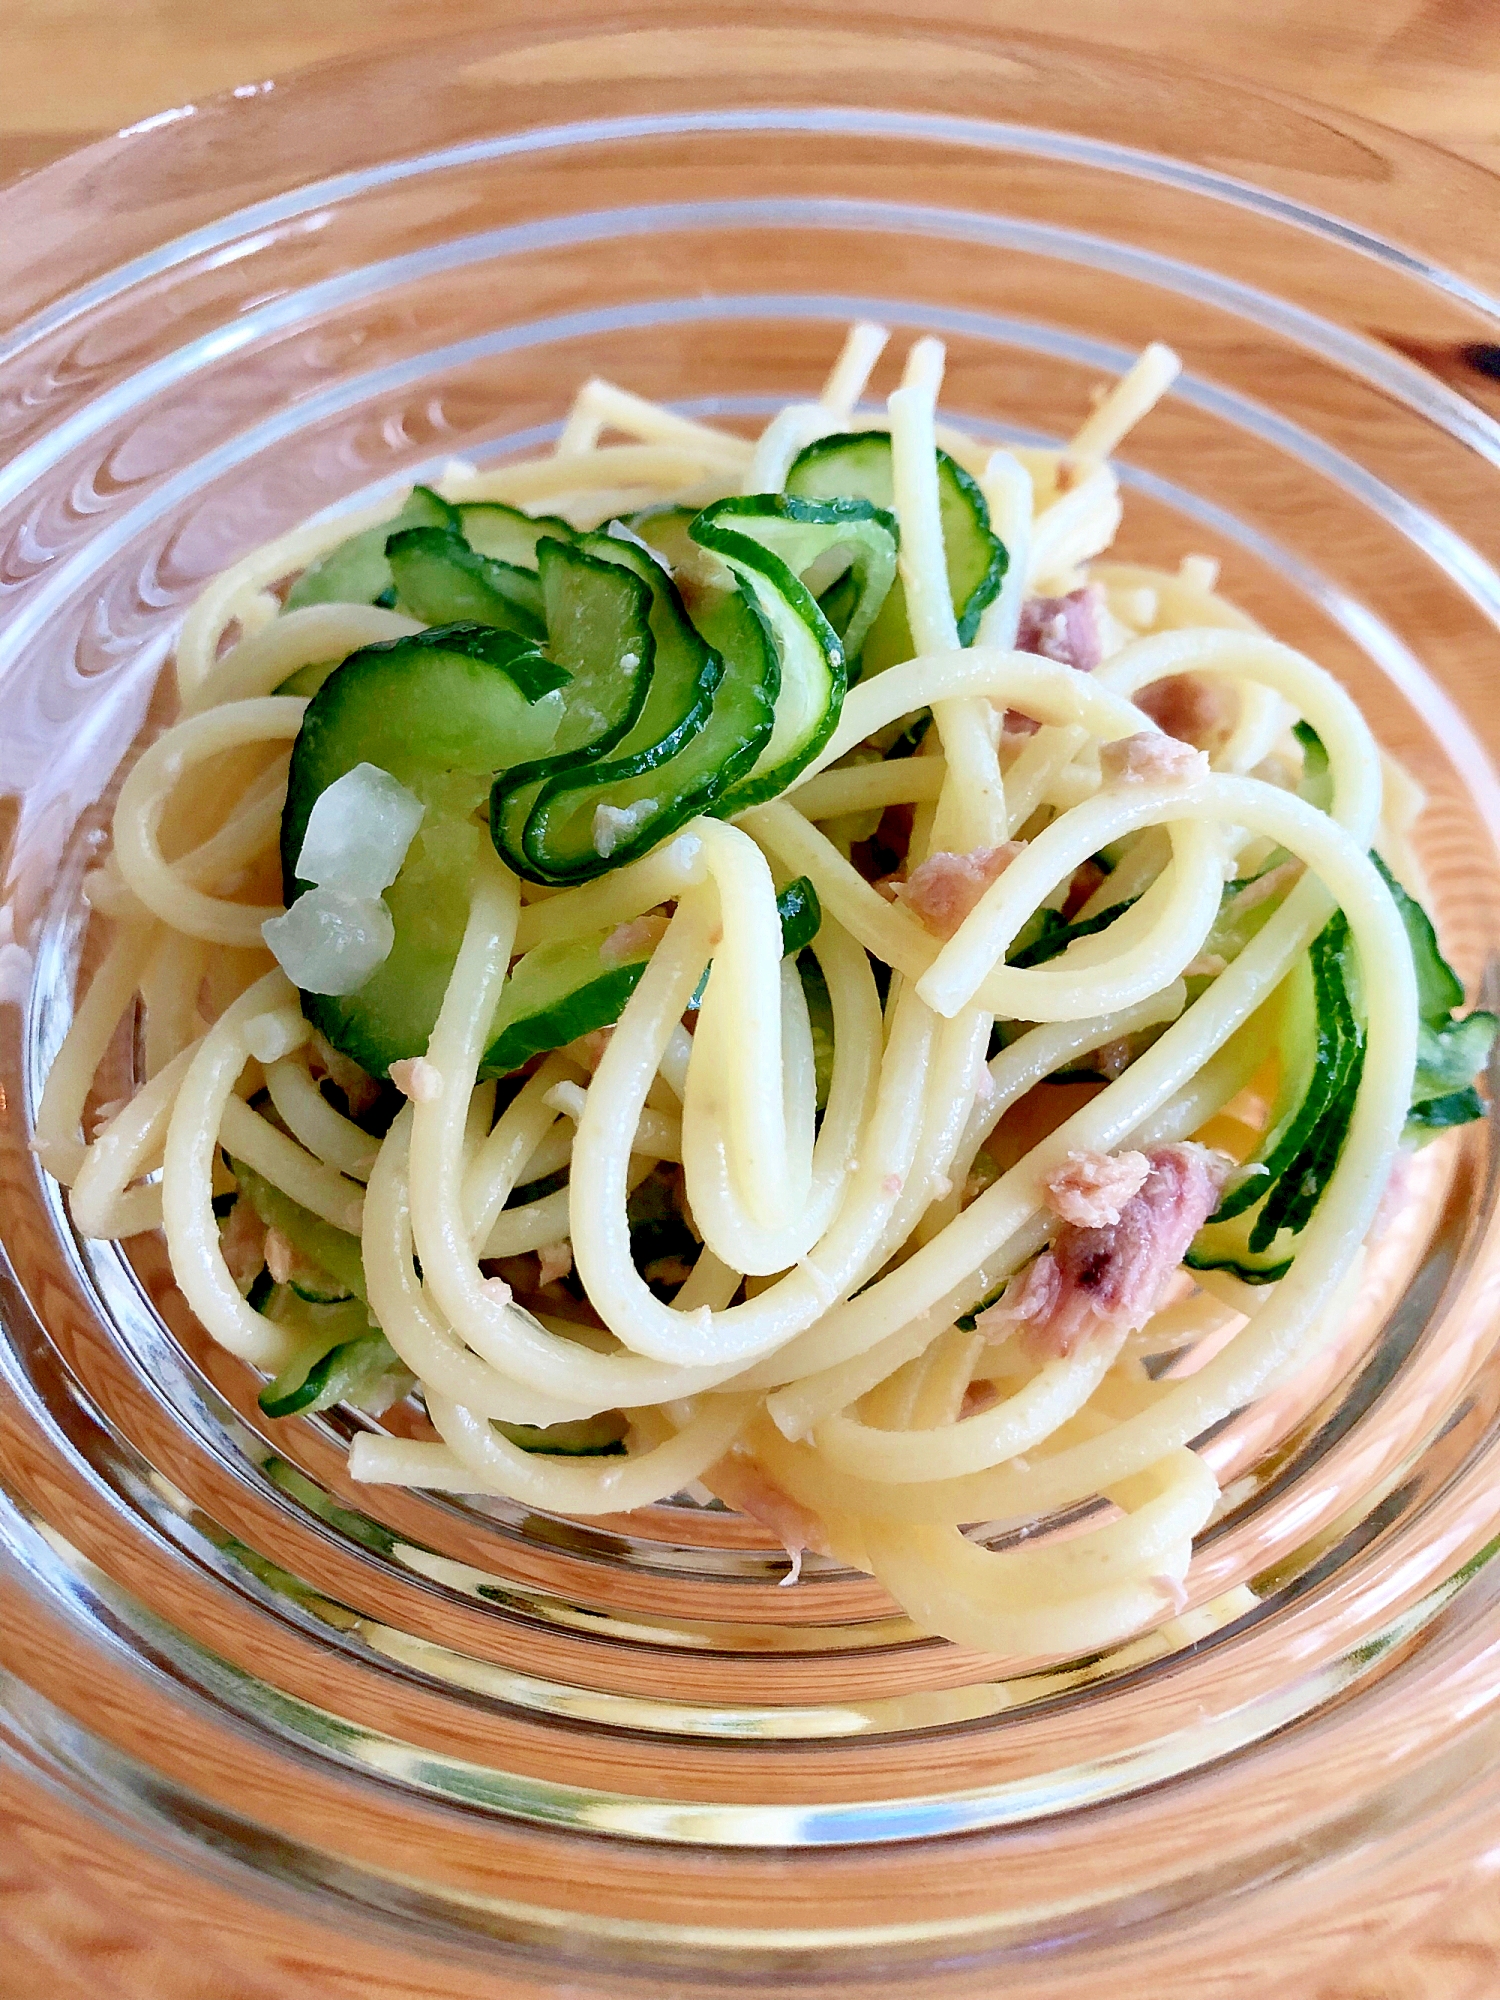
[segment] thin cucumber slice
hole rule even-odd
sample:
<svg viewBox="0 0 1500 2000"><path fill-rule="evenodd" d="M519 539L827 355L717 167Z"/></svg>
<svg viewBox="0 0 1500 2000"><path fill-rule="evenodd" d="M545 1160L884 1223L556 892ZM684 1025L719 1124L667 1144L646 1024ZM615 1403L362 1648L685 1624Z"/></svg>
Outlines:
<svg viewBox="0 0 1500 2000"><path fill-rule="evenodd" d="M497 853L527 879L540 879L523 843L527 824L548 780L560 775L571 776L603 760L630 734L642 716L654 678L656 645L651 622L655 599L650 585L628 567L544 537L538 551L551 657L568 673L565 713L550 754L498 770L490 795L490 831Z"/></svg>
<svg viewBox="0 0 1500 2000"><path fill-rule="evenodd" d="M821 927L822 917L821 905L810 877L800 876L788 883L777 895L776 903L781 929L782 956L795 956L813 941ZM689 1011L700 1008L712 963L706 968L689 1002Z"/></svg>
<svg viewBox="0 0 1500 2000"><path fill-rule="evenodd" d="M461 624L362 649L343 662L311 700L293 750L282 828L283 887L288 904L307 887L294 872L312 805L325 789L361 761L393 774L422 800L427 810L398 877L384 896L396 929L392 953L357 992L343 996L303 994L304 1010L317 1028L372 1076L387 1075L391 1061L424 1053L467 921L471 875L483 836L478 818L496 770L536 758L550 747L565 724L564 671L516 636L491 627Z"/></svg>
<svg viewBox="0 0 1500 2000"><path fill-rule="evenodd" d="M857 657L896 580L899 533L895 516L863 499L808 500L787 494L740 497L717 504L715 518L730 528L738 525L777 555L819 601L828 595L842 623L835 626L848 658Z"/></svg>
<svg viewBox="0 0 1500 2000"><path fill-rule="evenodd" d="M566 1457L623 1455L626 1450L627 1419L621 1411L608 1411L589 1417L541 1427L494 1420L495 1429L509 1441L527 1452Z"/></svg>
<svg viewBox="0 0 1500 2000"><path fill-rule="evenodd" d="M535 571L537 567L537 545L544 536L567 544L578 539L573 528L559 517L550 515L532 516L498 501L460 503L457 507L458 526L468 544L479 554L511 565Z"/></svg>
<svg viewBox="0 0 1500 2000"><path fill-rule="evenodd" d="M699 636L666 569L639 545L602 534L589 535L579 545L598 560L614 563L636 575L651 594L650 622L655 651L650 690L638 721L607 761L556 774L541 787L521 833L522 854L512 862L533 879L560 884L588 879L648 851L700 809L704 775L712 775L718 761L683 756L706 726L724 671L724 659Z"/></svg>
<svg viewBox="0 0 1500 2000"><path fill-rule="evenodd" d="M1223 1222L1257 1205L1298 1151L1325 1108L1337 1026L1330 1020L1320 1022L1311 955L1299 958L1281 986L1280 1027L1276 1038L1281 1071L1266 1133L1247 1165L1260 1165L1265 1171L1250 1176L1222 1197L1213 1220Z"/></svg>
<svg viewBox="0 0 1500 2000"><path fill-rule="evenodd" d="M367 1295L359 1239L306 1210L289 1195L232 1155L228 1162L242 1193L266 1227L278 1230L296 1250L322 1270L340 1289L332 1296L364 1300ZM298 1287L300 1296L307 1297L309 1292Z"/></svg>
<svg viewBox="0 0 1500 2000"><path fill-rule="evenodd" d="M692 568L701 561L701 553L689 530L700 509L674 504L645 509L628 518L626 525L665 561L674 574L685 567Z"/></svg>
<svg viewBox="0 0 1500 2000"><path fill-rule="evenodd" d="M783 956L794 955L813 942L821 927L822 919L821 905L814 885L808 876L799 876L788 883L778 894L776 901L781 924Z"/></svg>
<svg viewBox="0 0 1500 2000"><path fill-rule="evenodd" d="M780 514L734 496L703 511L692 524L693 540L719 558L745 585L774 637L781 668L772 731L749 773L721 793L712 810L725 818L781 793L809 763L836 728L846 687L843 646L810 592L773 547L786 525ZM842 533L843 523L835 519L824 525L829 545Z"/></svg>
<svg viewBox="0 0 1500 2000"><path fill-rule="evenodd" d="M1257 1250L1251 1249L1250 1238L1256 1219L1253 1209L1226 1220L1209 1221L1198 1233L1184 1258L1185 1267L1197 1271L1222 1270L1252 1285L1274 1284L1290 1270L1292 1259L1291 1251L1283 1244Z"/></svg>
<svg viewBox="0 0 1500 2000"><path fill-rule="evenodd" d="M429 626L473 621L512 631L534 643L543 643L547 637L540 580L536 572L477 553L456 529L421 527L400 530L389 538L385 549L401 607Z"/></svg>
<svg viewBox="0 0 1500 2000"><path fill-rule="evenodd" d="M341 543L306 568L288 592L284 607L289 610L322 602L375 603L394 587L386 552L387 539L402 529L424 526L458 528L458 512L429 487L416 486L398 513L390 520L363 531Z"/></svg>
<svg viewBox="0 0 1500 2000"><path fill-rule="evenodd" d="M818 596L819 607L844 644L847 660L858 663L863 642L863 634L857 647L850 642L851 625L860 606L862 594L853 569L847 571Z"/></svg>
<svg viewBox="0 0 1500 2000"><path fill-rule="evenodd" d="M618 1020L650 958L649 946L617 964L605 964L599 953L612 930L601 929L578 938L538 946L520 959L504 985L480 1073L483 1077L509 1074L537 1053L557 1048Z"/></svg>
<svg viewBox="0 0 1500 2000"><path fill-rule="evenodd" d="M605 964L600 950L613 931L606 927L579 938L539 946L519 960L505 984L480 1072L481 1076L506 1075L538 1053L560 1047L599 1028L616 1023L649 962L652 946L643 946L618 963ZM798 952L816 936L823 917L815 889L807 877L798 877L777 894L784 955Z"/></svg>
<svg viewBox="0 0 1500 2000"><path fill-rule="evenodd" d="M816 956L810 952L804 952L798 958L797 969L807 1005L814 1052L816 1103L817 1111L826 1110L832 1079L835 1048L835 1032L831 999L825 977Z"/></svg>
<svg viewBox="0 0 1500 2000"><path fill-rule="evenodd" d="M354 1296L349 1290L341 1286L327 1274L313 1269L295 1271L288 1281L290 1288L298 1298L310 1303L321 1304L339 1303Z"/></svg>
<svg viewBox="0 0 1500 2000"><path fill-rule="evenodd" d="M342 1403L378 1412L407 1391L414 1381L379 1328L371 1328L364 1306L356 1300L333 1306L306 1305L286 1287L278 1287L266 1306L267 1317L306 1338L294 1360L259 1393L259 1407L266 1416L277 1419L296 1414L310 1415Z"/></svg>
<svg viewBox="0 0 1500 2000"><path fill-rule="evenodd" d="M695 541L689 531L700 510L680 505L647 510L632 517L629 526L671 567L674 581L698 633L725 659L725 676L717 693L706 739L695 746L694 759L717 774L698 802L700 811L752 769L771 737L781 680L781 662L775 634L755 594L735 572Z"/></svg>
<svg viewBox="0 0 1500 2000"><path fill-rule="evenodd" d="M1247 1176L1222 1199L1214 1215L1195 1238L1183 1262L1193 1269L1229 1269L1253 1283L1271 1282L1285 1273L1295 1252L1295 1238L1306 1227L1339 1158L1353 1111L1364 1057L1364 1033L1356 1006L1357 968L1346 917L1337 911L1285 981L1280 1043L1283 1075L1268 1131L1248 1164L1264 1170Z"/></svg>
<svg viewBox="0 0 1500 2000"><path fill-rule="evenodd" d="M991 528L987 504L975 480L941 447L937 452L940 513L950 589L961 644L972 644L983 610L996 596L1008 567L1008 553ZM786 492L809 499L861 498L886 511L895 507L890 437L883 431L826 436L805 448L789 469ZM898 577L861 649L860 672L867 676L913 656L914 652L902 586Z"/></svg>
<svg viewBox="0 0 1500 2000"><path fill-rule="evenodd" d="M279 695L288 695L308 698L317 693L341 661L340 660L310 663L296 670L275 687L274 692Z"/></svg>

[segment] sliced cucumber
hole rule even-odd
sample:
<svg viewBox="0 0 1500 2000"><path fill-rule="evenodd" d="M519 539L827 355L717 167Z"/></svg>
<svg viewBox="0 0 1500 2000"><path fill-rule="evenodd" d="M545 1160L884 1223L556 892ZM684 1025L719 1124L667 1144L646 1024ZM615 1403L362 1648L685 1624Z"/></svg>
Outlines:
<svg viewBox="0 0 1500 2000"><path fill-rule="evenodd" d="M457 505L458 526L469 546L482 555L512 565L535 571L537 567L537 545L545 536L566 544L577 539L574 529L559 517L548 515L532 516L500 502L470 502Z"/></svg>
<svg viewBox="0 0 1500 2000"><path fill-rule="evenodd" d="M1191 1270L1223 1270L1249 1284L1271 1284L1285 1276L1291 1265L1291 1252L1283 1243L1252 1250L1250 1239L1257 1218L1253 1210L1225 1220L1212 1220L1199 1231L1184 1258L1184 1265Z"/></svg>
<svg viewBox="0 0 1500 2000"><path fill-rule="evenodd" d="M1299 795L1322 811L1331 811L1333 787L1327 750L1317 732L1306 721L1298 721L1292 732L1303 750L1303 768L1298 788Z"/></svg>
<svg viewBox="0 0 1500 2000"><path fill-rule="evenodd" d="M798 954L816 937L822 921L821 906L811 879L803 876L793 879L777 896L776 901L781 927L782 953L784 957ZM701 1007L712 965L710 960L688 1004L688 1012Z"/></svg>
<svg viewBox="0 0 1500 2000"><path fill-rule="evenodd" d="M549 779L574 776L605 758L633 731L645 708L654 677L656 645L651 622L655 599L649 584L628 567L544 537L538 549L551 656L568 671L566 710L550 754L498 770L490 795L490 832L497 852L528 879L540 879L523 843L527 824Z"/></svg>
<svg viewBox="0 0 1500 2000"><path fill-rule="evenodd" d="M806 500L788 493L727 499L711 510L717 523L746 532L778 556L820 603L829 602L838 621L834 626L849 659L857 657L896 580L899 533L894 515L864 499Z"/></svg>
<svg viewBox="0 0 1500 2000"><path fill-rule="evenodd" d="M332 1298L367 1298L359 1239L309 1212L279 1188L235 1157L228 1160L242 1193L266 1227L277 1229L297 1251L328 1276L338 1288ZM298 1287L300 1297L309 1297L308 1292Z"/></svg>
<svg viewBox="0 0 1500 2000"><path fill-rule="evenodd" d="M296 670L275 687L274 692L279 695L288 695L308 698L317 693L334 670L341 662L336 660L308 664Z"/></svg>
<svg viewBox="0 0 1500 2000"><path fill-rule="evenodd" d="M585 537L580 545L588 555L628 571L649 591L654 663L648 696L637 721L607 761L557 772L542 784L521 828L519 849L512 844L520 801L496 823L496 843L512 866L528 878L556 884L585 880L649 850L700 809L705 785L716 777L721 759L711 742L708 760L687 754L707 722L725 669L721 655L706 645L689 618L666 568L638 544L601 533ZM612 816L609 840L601 845L598 815L602 807Z"/></svg>
<svg viewBox="0 0 1500 2000"><path fill-rule="evenodd" d="M350 1291L317 1267L294 1270L288 1281L290 1288L298 1298L310 1303L321 1304L340 1303L354 1296Z"/></svg>
<svg viewBox="0 0 1500 2000"><path fill-rule="evenodd" d="M1310 1219L1338 1161L1352 1114L1363 1062L1364 1034L1356 1006L1357 970L1347 919L1337 911L1283 983L1280 1047L1283 1071L1267 1132L1247 1165L1264 1169L1247 1175L1223 1197L1214 1215L1195 1238L1184 1260L1191 1269L1230 1269L1253 1283L1271 1282L1285 1273L1295 1252L1295 1239Z"/></svg>
<svg viewBox="0 0 1500 2000"><path fill-rule="evenodd" d="M818 596L819 607L843 643L850 666L851 685L859 677L855 669L859 661L864 635L860 633L858 644L851 643L851 626L860 607L863 595L854 571L849 568Z"/></svg>
<svg viewBox="0 0 1500 2000"><path fill-rule="evenodd" d="M816 755L836 727L846 689L843 646L809 590L774 549L785 523L779 513L736 496L705 509L692 523L693 540L719 557L747 588L774 636L781 669L772 732L748 773L719 795L712 809L725 818L781 793ZM830 545L841 533L843 523L837 517L823 525Z"/></svg>
<svg viewBox="0 0 1500 2000"><path fill-rule="evenodd" d="M589 1417L540 1427L493 1420L496 1428L507 1440L528 1452L558 1456L619 1456L626 1452L625 1438L628 1425L622 1411L608 1411Z"/></svg>
<svg viewBox="0 0 1500 2000"><path fill-rule="evenodd" d="M415 1378L406 1370L380 1330L371 1327L364 1306L356 1300L333 1306L306 1305L286 1287L278 1287L266 1307L266 1316L306 1338L295 1359L261 1391L258 1400L262 1413L272 1418L315 1413L342 1402L378 1413L410 1388Z"/></svg>
<svg viewBox="0 0 1500 2000"><path fill-rule="evenodd" d="M814 1052L816 1088L816 1107L820 1112L826 1108L832 1079L835 1047L834 1019L831 1000L825 976L815 954L805 951L798 956L797 969L807 1005Z"/></svg>
<svg viewBox="0 0 1500 2000"><path fill-rule="evenodd" d="M388 539L386 551L401 607L430 626L466 621L501 627L537 644L545 641L547 634L538 573L476 552L456 529L429 527L401 529Z"/></svg>
<svg viewBox="0 0 1500 2000"><path fill-rule="evenodd" d="M1291 880L1277 890L1246 903L1246 893L1267 874L1290 858L1279 848L1256 874L1231 881L1225 885L1219 911L1203 948L1205 952L1232 961L1280 908L1294 884Z"/></svg>
<svg viewBox="0 0 1500 2000"><path fill-rule="evenodd" d="M821 927L822 909L814 884L808 876L800 876L789 881L776 898L781 927L783 956L794 955L813 942Z"/></svg>
<svg viewBox="0 0 1500 2000"><path fill-rule="evenodd" d="M612 931L602 929L578 938L540 945L520 959L504 985L480 1073L484 1076L508 1075L535 1054L561 1046L618 1020L651 955L649 946L619 964L605 965L599 952Z"/></svg>
<svg viewBox="0 0 1500 2000"><path fill-rule="evenodd" d="M695 759L717 774L717 791L710 785L699 808L750 772L771 737L781 680L781 662L775 633L754 592L723 561L707 556L690 532L700 510L682 505L643 510L628 525L668 564L691 619L704 639L723 656L726 672L716 696L707 738L696 746Z"/></svg>
<svg viewBox="0 0 1500 2000"><path fill-rule="evenodd" d="M1136 898L1131 898L1111 906L1092 917L1068 921L1058 912L1043 906L1024 924L1006 958L1006 964L1024 969L1044 964L1064 952L1076 941L1108 928L1130 908Z"/></svg>
<svg viewBox="0 0 1500 2000"><path fill-rule="evenodd" d="M701 553L690 532L691 525L701 509L673 504L646 509L630 517L626 525L663 559L674 573L701 563Z"/></svg>
<svg viewBox="0 0 1500 2000"><path fill-rule="evenodd" d="M385 1076L392 1061L424 1053L467 920L470 878L483 836L475 814L483 807L495 770L540 756L561 733L565 672L514 635L489 627L461 624L362 649L343 662L310 703L293 750L282 828L282 863L287 903L305 889L295 870L312 804L330 784L365 760L396 777L422 800L427 812L386 901L396 928L392 953L363 986L348 996L303 995L306 1015L324 1035L372 1076Z"/></svg>
<svg viewBox="0 0 1500 2000"><path fill-rule="evenodd" d="M459 513L429 487L417 486L395 516L342 542L303 571L288 593L284 607L289 610L322 602L375 603L394 587L386 552L387 539L402 529L424 526L459 528Z"/></svg>
<svg viewBox="0 0 1500 2000"><path fill-rule="evenodd" d="M1008 552L991 530L987 504L976 482L948 453L937 450L940 511L949 584L961 644L972 644L983 610L996 596L1008 567ZM885 431L835 435L815 441L796 458L787 476L786 492L808 499L860 498L883 510L894 510L894 485L890 439ZM862 646L859 668L866 676L914 656L903 587L898 577Z"/></svg>

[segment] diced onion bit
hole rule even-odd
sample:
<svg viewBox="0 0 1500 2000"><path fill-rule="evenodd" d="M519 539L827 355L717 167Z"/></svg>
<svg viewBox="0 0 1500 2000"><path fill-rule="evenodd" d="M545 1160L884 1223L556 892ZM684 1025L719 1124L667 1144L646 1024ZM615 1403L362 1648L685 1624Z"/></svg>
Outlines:
<svg viewBox="0 0 1500 2000"><path fill-rule="evenodd" d="M320 886L337 888L353 896L374 896L394 882L425 813L424 803L388 772L362 761L326 788L316 800L309 815L297 867L299 879Z"/></svg>
<svg viewBox="0 0 1500 2000"><path fill-rule="evenodd" d="M336 996L351 994L365 984L392 951L395 930L389 910L377 895L354 895L338 888L319 886L306 892L282 915L262 924L263 939L287 975L301 991Z"/></svg>
<svg viewBox="0 0 1500 2000"><path fill-rule="evenodd" d="M610 858L622 840L626 840L658 808L656 799L641 799L631 806L622 808L603 803L596 808L592 823L592 843L595 851L602 859Z"/></svg>

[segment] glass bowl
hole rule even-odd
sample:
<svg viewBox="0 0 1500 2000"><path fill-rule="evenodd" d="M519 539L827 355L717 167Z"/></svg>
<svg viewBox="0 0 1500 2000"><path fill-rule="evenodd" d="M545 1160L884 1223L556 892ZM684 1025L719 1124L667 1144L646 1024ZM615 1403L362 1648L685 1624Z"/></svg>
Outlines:
<svg viewBox="0 0 1500 2000"><path fill-rule="evenodd" d="M1126 448L1126 559L1220 558L1228 592L1343 678L1431 796L1420 845L1449 952L1476 985L1500 929L1497 654L1497 272L1481 247L1500 203L1487 175L1370 125L1132 58L983 29L980 5L916 27L876 11L599 9L564 3L548 25L332 66L166 114L34 175L0 196L0 425L0 779L7 872L0 959L4 1190L0 1778L21 1936L63 1977L91 1965L128 1996L813 1994L1215 1996L1293 1989L1500 1858L1497 1255L1491 1135L1481 1126L1437 1148L1381 1244L1383 1282L1316 1366L1203 1441L1227 1489L1189 1574L1190 1609L1155 1634L1082 1662L1007 1664L918 1636L868 1580L818 1563L795 1591L758 1529L681 1505L589 1524L349 1484L343 1422L261 1419L251 1376L189 1323L156 1243L85 1244L29 1151L30 1117L88 945L79 888L129 748L169 713L154 684L185 604L221 565L308 514L432 472L454 453L486 463L546 446L587 373L741 426L812 390L854 315L948 341L947 413L986 437L1055 440L1077 424L1093 384L1154 337L1183 353L1183 380Z"/></svg>

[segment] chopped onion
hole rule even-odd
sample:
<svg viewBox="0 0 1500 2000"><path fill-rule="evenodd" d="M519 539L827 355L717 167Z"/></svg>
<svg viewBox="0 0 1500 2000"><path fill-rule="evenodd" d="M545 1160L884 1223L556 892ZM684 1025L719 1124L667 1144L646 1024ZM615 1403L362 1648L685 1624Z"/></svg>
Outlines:
<svg viewBox="0 0 1500 2000"><path fill-rule="evenodd" d="M283 915L262 924L262 937L289 978L304 992L341 996L354 992L366 982L390 954L394 941L394 925L389 911L379 896L351 894L341 888L318 886L302 894Z"/></svg>
<svg viewBox="0 0 1500 2000"><path fill-rule="evenodd" d="M308 819L297 867L298 879L320 886L336 888L356 897L373 897L395 880L426 811L422 802L387 771L363 761L326 788L315 801Z"/></svg>
<svg viewBox="0 0 1500 2000"><path fill-rule="evenodd" d="M619 808L603 803L596 807L592 822L592 842L595 852L602 858L609 858L623 839L628 839L640 824L657 810L657 800L647 797L626 808Z"/></svg>

